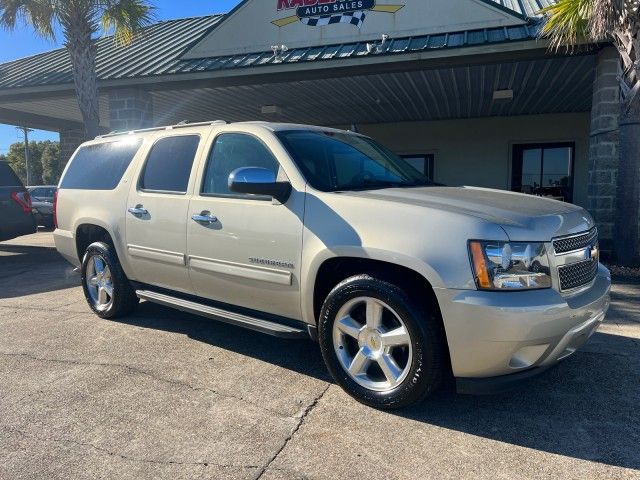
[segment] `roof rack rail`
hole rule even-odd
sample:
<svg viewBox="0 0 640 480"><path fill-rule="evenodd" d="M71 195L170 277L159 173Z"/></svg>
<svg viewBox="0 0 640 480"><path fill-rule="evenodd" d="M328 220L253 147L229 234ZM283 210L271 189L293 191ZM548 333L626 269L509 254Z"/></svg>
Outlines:
<svg viewBox="0 0 640 480"><path fill-rule="evenodd" d="M132 130L128 131L113 131L107 134L97 136L96 139L106 138L125 135L131 135L139 133L146 133L156 131L171 130L179 128L183 128L204 126L225 125L230 123L224 120L219 120L191 123L187 120L184 120L174 125L163 126Z"/></svg>

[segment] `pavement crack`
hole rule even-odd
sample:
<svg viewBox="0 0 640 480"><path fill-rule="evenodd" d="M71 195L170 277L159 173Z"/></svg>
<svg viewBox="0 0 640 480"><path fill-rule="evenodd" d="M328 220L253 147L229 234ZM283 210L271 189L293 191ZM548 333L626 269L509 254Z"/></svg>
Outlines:
<svg viewBox="0 0 640 480"><path fill-rule="evenodd" d="M290 442L291 442L298 432L311 412L315 408L331 386L329 383L320 393L317 397L301 410L301 412L297 415L298 421L284 441L281 446L262 468L255 478L255 480L260 480L271 466L273 463L285 449Z"/></svg>
<svg viewBox="0 0 640 480"><path fill-rule="evenodd" d="M255 470L261 466L253 465L221 464L207 461L195 462L186 462L174 460L149 459L130 456L107 449L88 442L81 442L76 440L51 437L43 437L29 434L22 430L12 427L2 426L3 431L14 433L26 438L42 442L53 443L61 443L80 447L89 448L103 454L119 458L126 461L149 464L164 465L192 466L211 467L233 469L248 469Z"/></svg>
<svg viewBox="0 0 640 480"><path fill-rule="evenodd" d="M101 362L95 362L65 359L46 358L27 353L0 352L0 356L27 358L36 361L81 366L91 366L123 369L131 373L136 374L143 375L158 381L176 386L187 388L193 391L200 392L207 392L222 398L228 398L241 401L245 403L282 418L291 418L291 416L247 399L240 395L236 395L228 392L222 392L206 387L195 386L188 383L159 376L145 370L125 364Z"/></svg>

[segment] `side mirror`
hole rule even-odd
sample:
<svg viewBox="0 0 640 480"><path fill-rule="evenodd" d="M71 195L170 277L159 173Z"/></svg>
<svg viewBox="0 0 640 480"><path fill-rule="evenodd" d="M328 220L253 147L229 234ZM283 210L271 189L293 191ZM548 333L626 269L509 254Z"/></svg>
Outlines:
<svg viewBox="0 0 640 480"><path fill-rule="evenodd" d="M269 196L273 197L281 203L285 203L292 191L292 185L288 182L277 182L275 173L267 169L255 167L245 167L234 170L230 175L228 181L229 190L235 193L256 195Z"/></svg>

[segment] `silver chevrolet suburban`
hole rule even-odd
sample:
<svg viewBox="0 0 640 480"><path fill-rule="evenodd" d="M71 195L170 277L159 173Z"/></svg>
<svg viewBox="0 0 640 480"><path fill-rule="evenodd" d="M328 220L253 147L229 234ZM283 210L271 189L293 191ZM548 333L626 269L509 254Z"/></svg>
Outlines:
<svg viewBox="0 0 640 480"><path fill-rule="evenodd" d="M57 195L55 240L58 251L81 270L83 288L90 307L100 317L108 319L129 314L141 299L279 337L316 339L334 380L359 401L378 408L400 408L422 400L452 375L460 393L478 393L502 390L517 381L538 374L574 353L597 329L609 307L610 273L599 263L598 234L591 216L582 208L552 200L503 191L437 185L374 140L352 132L291 124L208 122L105 135L81 146L67 166Z"/></svg>

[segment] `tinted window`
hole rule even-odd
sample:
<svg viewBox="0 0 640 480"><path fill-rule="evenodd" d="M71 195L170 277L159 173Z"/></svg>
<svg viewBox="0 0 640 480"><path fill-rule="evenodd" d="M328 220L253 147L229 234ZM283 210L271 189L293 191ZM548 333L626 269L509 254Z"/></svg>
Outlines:
<svg viewBox="0 0 640 480"><path fill-rule="evenodd" d="M572 202L573 192L573 173L574 143L564 143L560 144L524 145L514 145L512 180L512 190L535 195L549 197L568 202Z"/></svg>
<svg viewBox="0 0 640 480"><path fill-rule="evenodd" d="M315 188L323 191L360 190L395 187L408 187L432 185L431 181L423 174L402 159L371 139L346 132L293 130L277 132L277 135L311 185Z"/></svg>
<svg viewBox="0 0 640 480"><path fill-rule="evenodd" d="M61 189L113 190L118 184L141 145L141 140L129 138L125 140L81 147L73 158L61 184Z"/></svg>
<svg viewBox="0 0 640 480"><path fill-rule="evenodd" d="M252 135L234 134L223 134L217 137L211 152L202 189L202 194L212 194L225 195L234 194L228 188L228 179L231 172L239 168L248 167L258 167L272 170L277 176L279 164L273 155L263 143Z"/></svg>
<svg viewBox="0 0 640 480"><path fill-rule="evenodd" d="M22 183L17 176L9 166L9 165L0 161L0 187L6 187L21 186Z"/></svg>
<svg viewBox="0 0 640 480"><path fill-rule="evenodd" d="M434 178L434 168L435 158L434 154L429 154L425 155L403 155L402 158L414 168L426 176L431 180L435 179Z"/></svg>
<svg viewBox="0 0 640 480"><path fill-rule="evenodd" d="M200 136L194 135L180 136L168 137L158 140L153 147L148 157L139 185L141 189L146 190L165 192L186 193L192 167L200 140Z"/></svg>

